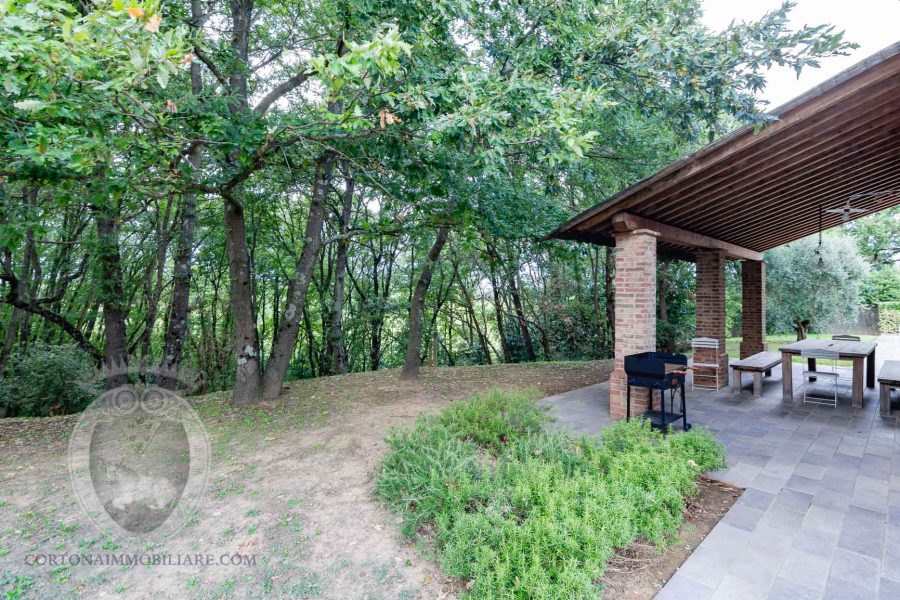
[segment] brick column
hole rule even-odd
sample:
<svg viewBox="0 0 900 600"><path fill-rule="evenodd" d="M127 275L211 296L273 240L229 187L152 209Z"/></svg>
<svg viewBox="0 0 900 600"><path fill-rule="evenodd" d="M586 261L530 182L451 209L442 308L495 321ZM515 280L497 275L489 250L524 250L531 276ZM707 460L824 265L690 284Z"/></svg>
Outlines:
<svg viewBox="0 0 900 600"><path fill-rule="evenodd" d="M624 418L626 414L626 379L624 371L624 356L636 353L656 350L656 301L657 233L646 229L615 234L616 244L615 307L615 355L614 370L610 378L610 415L614 418ZM632 415L641 414L648 408L648 390L632 390Z"/></svg>
<svg viewBox="0 0 900 600"><path fill-rule="evenodd" d="M721 366L718 373L719 387L725 387L728 382L728 357L726 353L725 340L725 253L717 250L704 250L696 252L696 337L716 338L720 341L719 355L712 349L698 349L694 355L694 362L707 363L717 363ZM709 368L694 371L695 382L703 386L715 386L714 370Z"/></svg>
<svg viewBox="0 0 900 600"><path fill-rule="evenodd" d="M742 340L740 344L740 355L742 359L754 354L765 351L767 347L765 340L766 316L765 304L766 300L766 270L764 261L748 261L742 262Z"/></svg>

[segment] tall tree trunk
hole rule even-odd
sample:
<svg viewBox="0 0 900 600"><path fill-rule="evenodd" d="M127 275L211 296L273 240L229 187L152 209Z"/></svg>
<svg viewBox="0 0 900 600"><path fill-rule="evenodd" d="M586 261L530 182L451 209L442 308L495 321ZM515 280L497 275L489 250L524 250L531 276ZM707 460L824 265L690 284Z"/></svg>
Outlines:
<svg viewBox="0 0 900 600"><path fill-rule="evenodd" d="M253 297L250 254L247 245L245 212L243 205L243 184L239 183L223 193L226 251L230 278L231 308L234 330L234 341L236 360L235 385L232 400L239 403L250 403L258 401L261 382L260 348ZM235 122L242 123L249 111L248 98L249 38L252 18L253 0L229 0L231 22L231 63L228 69L228 108ZM240 161L239 150L235 149L226 156L226 168L233 168Z"/></svg>
<svg viewBox="0 0 900 600"><path fill-rule="evenodd" d="M349 241L346 237L348 233L354 192L354 181L353 177L347 177L340 220L340 235L345 236L338 240L335 274L333 306L331 321L331 343L335 372L339 374L346 374L348 370L347 353L343 333L343 324L342 320Z"/></svg>
<svg viewBox="0 0 900 600"><path fill-rule="evenodd" d="M475 312L472 298L459 272L458 264L454 264L456 279L459 284L462 295L465 302L465 306L471 324L474 325L479 342L484 350L487 364L492 364L490 353L490 345L488 340L480 325Z"/></svg>
<svg viewBox="0 0 900 600"><path fill-rule="evenodd" d="M511 363L512 359L508 340L506 334L503 317L503 303L500 295L499 282L496 270L497 253L493 245L488 243L487 246L490 276L496 320L503 354L503 363Z"/></svg>
<svg viewBox="0 0 900 600"><path fill-rule="evenodd" d="M250 259L246 241L245 223L243 206L237 202L226 198L224 209L225 216L226 246L230 279L230 288L231 308L234 326L234 336L235 351L237 359L233 400L238 403L252 403L258 401L261 382L261 369L259 351L259 341L252 295Z"/></svg>
<svg viewBox="0 0 900 600"><path fill-rule="evenodd" d="M592 289L591 293L595 319L598 326L598 346L602 347L604 340L604 334L605 328L602 321L606 319L605 314L601 314L600 292L599 285L599 272L600 264L599 247L592 247L588 249L588 254L591 264Z"/></svg>
<svg viewBox="0 0 900 600"><path fill-rule="evenodd" d="M433 265L437 261L449 235L449 226L442 226L438 231L435 241L424 262L420 276L416 284L411 297L409 315L409 332L406 357L400 378L406 380L417 378L419 373L422 335L422 324L425 298L430 284L433 272Z"/></svg>
<svg viewBox="0 0 900 600"><path fill-rule="evenodd" d="M170 229L170 205L164 213L160 215L157 210L156 243L156 260L148 266L145 276L144 289L144 294L146 305L146 313L144 319L144 329L139 340L142 374L145 363L152 350L152 336L159 313L159 309L164 281L166 259L171 238Z"/></svg>
<svg viewBox="0 0 900 600"><path fill-rule="evenodd" d="M128 376L124 369L127 364L126 317L125 296L122 279L121 260L118 239L118 211L103 207L97 210L96 222L99 247L99 256L104 324L105 342L105 361L107 368L112 369L112 375L106 378L106 389L114 389L128 383Z"/></svg>
<svg viewBox="0 0 900 600"><path fill-rule="evenodd" d="M36 249L34 231L33 227L27 227L23 255L22 277L19 289L19 298L27 302L32 300L40 283L40 264ZM17 340L27 341L27 324L29 317L29 312L19 307L13 307L7 326L6 336L3 345L0 349L0 377L2 377L11 354ZM36 185L28 194L30 204L32 209L36 209L39 191Z"/></svg>
<svg viewBox="0 0 900 600"><path fill-rule="evenodd" d="M192 274L192 254L197 217L196 210L196 195L192 192L186 192L182 196L177 243L174 256L172 298L168 316L163 355L163 362L168 372L177 378L188 328L190 293ZM188 164L191 166L193 179L198 181L202 165L200 144L191 147L187 157ZM194 96L200 96L203 86L200 62L194 61L190 67L191 91ZM204 18L201 0L191 0L191 26L199 30ZM164 380L160 384L172 389L176 382Z"/></svg>
<svg viewBox="0 0 900 600"><path fill-rule="evenodd" d="M532 362L536 361L537 359L523 307L518 284L518 275L514 273L510 274L508 283L523 342L528 360Z"/></svg>
<svg viewBox="0 0 900 600"><path fill-rule="evenodd" d="M334 157L329 151L316 162L315 177L305 235L305 242L293 276L289 283L285 309L277 331L263 377L263 396L267 399L275 399L280 394L298 336L298 327L306 302L306 296L317 257L322 244L322 226L324 221L326 201L334 164Z"/></svg>
<svg viewBox="0 0 900 600"><path fill-rule="evenodd" d="M668 312L667 297L669 280L668 279L668 272L670 264L664 261L658 264L657 298L658 316L658 323L668 324ZM657 342L661 347L662 351L669 352L675 352L676 349L673 338L667 333L661 341L657 335Z"/></svg>
<svg viewBox="0 0 900 600"><path fill-rule="evenodd" d="M605 246L604 290L605 297L608 340L611 351L614 344L615 336L615 298L614 275L615 277L614 257L610 248Z"/></svg>
<svg viewBox="0 0 900 600"><path fill-rule="evenodd" d="M187 193L182 196L182 203L177 246L174 257L174 269L172 295L164 347L164 363L170 373L176 376L179 370L188 327L190 292L192 273L192 251L197 218L196 207L196 196L192 193ZM200 167L199 150L194 150L188 158L189 162L197 172Z"/></svg>

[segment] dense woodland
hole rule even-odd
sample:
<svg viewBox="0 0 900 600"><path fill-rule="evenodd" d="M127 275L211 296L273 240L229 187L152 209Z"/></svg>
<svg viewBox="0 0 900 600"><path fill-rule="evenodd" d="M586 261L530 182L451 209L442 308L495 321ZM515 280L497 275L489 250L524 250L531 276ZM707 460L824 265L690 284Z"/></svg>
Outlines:
<svg viewBox="0 0 900 600"><path fill-rule="evenodd" d="M277 397L285 380L402 366L399 376L415 377L422 362L449 365L610 357L613 335L613 250L544 240L543 236L569 217L739 124L768 121L756 99L771 64L808 68L851 47L830 27L787 28L790 3L752 23L736 23L721 33L704 29L696 0L574 0L570 2L371 0L198 0L164 2L0 0L0 77L6 92L0 102L0 303L0 387L11 415L74 411L78 405L16 405L25 381L48 376L57 387L71 388L90 366L128 364L133 371L163 364L167 379L187 370L201 375L201 390L231 389L236 403ZM660 265L660 345L675 348L691 335L693 270L687 262ZM881 215L878 235L852 230L864 262L892 271L898 244L894 215ZM118 385L128 375L113 369L106 385ZM853 277L870 277L865 265ZM735 264L728 280L739 281Z"/></svg>

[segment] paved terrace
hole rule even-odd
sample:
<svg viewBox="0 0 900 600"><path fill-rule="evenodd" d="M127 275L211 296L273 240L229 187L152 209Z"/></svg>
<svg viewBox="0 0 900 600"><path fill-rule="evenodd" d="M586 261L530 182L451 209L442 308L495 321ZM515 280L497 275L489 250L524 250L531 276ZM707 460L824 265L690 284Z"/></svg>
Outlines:
<svg viewBox="0 0 900 600"><path fill-rule="evenodd" d="M718 392L688 392L688 421L708 428L727 448L728 468L712 476L747 489L657 596L657 600L747 600L761 598L792 600L895 600L900 599L900 434L896 418L878 417L878 391L866 388L864 409L852 409L848 392L836 408L802 404L801 367L794 362L794 403L783 402L780 367L764 380L763 397L753 399L748 375L741 395L732 394L730 387ZM557 425L578 433L594 434L609 423L609 388L606 382L545 399L557 418ZM877 350L878 366L886 359L900 359L900 336L882 336Z"/></svg>

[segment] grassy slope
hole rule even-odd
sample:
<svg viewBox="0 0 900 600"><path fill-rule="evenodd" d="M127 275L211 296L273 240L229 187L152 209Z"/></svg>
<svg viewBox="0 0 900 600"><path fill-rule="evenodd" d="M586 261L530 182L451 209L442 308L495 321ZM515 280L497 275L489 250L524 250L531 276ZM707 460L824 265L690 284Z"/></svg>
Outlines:
<svg viewBox="0 0 900 600"><path fill-rule="evenodd" d="M148 550L125 539L105 539L78 507L69 485L65 459L68 436L79 415L45 418L0 419L0 598L19 593L24 598L168 597L210 600L267 597L346 598L378 597L389 598L442 597L446 583L434 574L435 567L396 538L392 516L371 498L373 467L387 447L383 439L391 427L411 424L420 412L433 413L451 402L497 387L508 390L533 390L549 395L607 380L610 361L425 369L417 382L400 382L396 370L290 382L279 401L236 407L229 404L227 392L191 398L209 433L214 458L207 491L188 527L159 549L175 553L252 551L260 560L254 567L124 569L83 565L65 568L25 566L25 554Z"/></svg>

